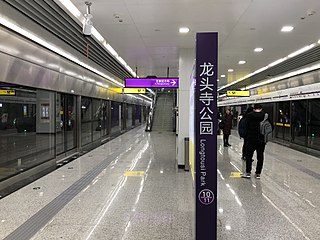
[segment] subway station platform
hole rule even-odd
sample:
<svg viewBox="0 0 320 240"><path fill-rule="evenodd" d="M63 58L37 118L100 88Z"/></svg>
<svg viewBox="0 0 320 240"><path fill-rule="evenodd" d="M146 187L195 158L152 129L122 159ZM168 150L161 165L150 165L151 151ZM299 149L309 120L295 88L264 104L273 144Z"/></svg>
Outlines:
<svg viewBox="0 0 320 240"><path fill-rule="evenodd" d="M0 239L12 240L29 239L74 239L78 240L101 239L123 240L167 239L184 240L195 239L194 234L195 217L194 212L194 186L191 173L177 168L176 159L176 135L170 132L157 132L145 133L143 126L128 132L75 160L27 186L0 200L1 215L0 220ZM271 240L284 239L292 240L319 239L320 205L320 159L271 142L267 144L265 155L265 165L260 179L241 179L239 174L244 166L241 156L242 140L234 134L230 139L231 147L223 147L222 136L218 136L218 239L228 240L233 239Z"/></svg>

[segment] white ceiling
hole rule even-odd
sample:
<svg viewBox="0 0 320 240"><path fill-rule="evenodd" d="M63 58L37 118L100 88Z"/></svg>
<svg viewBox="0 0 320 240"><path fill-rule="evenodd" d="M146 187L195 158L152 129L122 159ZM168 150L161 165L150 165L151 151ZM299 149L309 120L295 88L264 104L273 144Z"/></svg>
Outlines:
<svg viewBox="0 0 320 240"><path fill-rule="evenodd" d="M220 78L220 87L228 82L233 81L297 50L320 39L320 0L92 0L91 10L94 26L128 64L141 77L149 75L166 76L168 67L171 76L178 76L179 48L194 48L196 32L207 31L219 31L219 75L226 74L227 78ZM85 0L70 0L82 13L86 12ZM293 31L289 33L280 32L283 25L291 25L295 27ZM190 27L190 33L182 35L178 32L180 26ZM252 50L256 47L261 47L265 50L258 54ZM248 62L242 66L238 64L239 59ZM234 73L227 73L227 68L234 68ZM311 16L307 15L311 10L316 12ZM114 16L119 15L119 20ZM124 22L119 22L120 18Z"/></svg>

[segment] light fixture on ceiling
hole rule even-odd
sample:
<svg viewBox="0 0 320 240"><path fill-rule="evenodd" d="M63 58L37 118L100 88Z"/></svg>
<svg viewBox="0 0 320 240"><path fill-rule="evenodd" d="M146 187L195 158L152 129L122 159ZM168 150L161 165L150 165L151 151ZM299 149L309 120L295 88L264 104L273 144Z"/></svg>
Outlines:
<svg viewBox="0 0 320 240"><path fill-rule="evenodd" d="M298 55L313 48L314 47L318 45L316 44L320 44L320 39L317 41L319 42L311 44L300 49L292 53L285 57L279 59L271 63L266 66L259 69L245 76L234 81L233 82L219 88L218 91L222 91L221 90L233 85L246 79L252 76L264 71L269 68L279 64L285 61L290 58ZM320 69L320 64L315 67L311 68L309 68L304 72L311 71L316 69ZM270 79L268 79L268 83L270 83ZM257 85L254 85L254 87L257 87Z"/></svg>
<svg viewBox="0 0 320 240"><path fill-rule="evenodd" d="M182 33L187 33L191 30L187 27L181 27L180 29L179 27L179 32Z"/></svg>
<svg viewBox="0 0 320 240"><path fill-rule="evenodd" d="M69 1L63 0L59 0L74 16L79 17L81 16L81 13L70 0Z"/></svg>
<svg viewBox="0 0 320 240"><path fill-rule="evenodd" d="M228 69L228 72L234 72L234 69Z"/></svg>
<svg viewBox="0 0 320 240"><path fill-rule="evenodd" d="M241 60L237 63L241 65L242 65L246 63L246 61L242 60Z"/></svg>
<svg viewBox="0 0 320 240"><path fill-rule="evenodd" d="M290 32L295 28L292 26L283 26L281 30L281 32Z"/></svg>
<svg viewBox="0 0 320 240"><path fill-rule="evenodd" d="M217 82L219 82L219 79L217 79Z"/></svg>
<svg viewBox="0 0 320 240"><path fill-rule="evenodd" d="M288 57L284 57L284 58L279 59L269 64L268 67L271 67L276 65L288 59L286 58Z"/></svg>
<svg viewBox="0 0 320 240"><path fill-rule="evenodd" d="M81 61L76 57L54 45L25 29L23 29L10 21L0 16L0 24L5 26L10 29L33 41L54 52L68 59L73 62L74 62L87 69L109 80L122 87L124 87L124 84L117 81L113 78L100 71L95 68L92 67L86 63Z"/></svg>
<svg viewBox="0 0 320 240"><path fill-rule="evenodd" d="M259 47L258 47L254 49L254 52L262 52L263 50L263 48Z"/></svg>
<svg viewBox="0 0 320 240"><path fill-rule="evenodd" d="M223 74L219 77L223 78L227 76L226 75Z"/></svg>
<svg viewBox="0 0 320 240"><path fill-rule="evenodd" d="M89 13L92 19L92 16L90 13L90 7L92 4L91 2L87 1L84 3L88 6L86 15L85 13L84 16L84 20L81 13L76 7L70 0L59 0L59 1L64 7L68 9L70 13L76 17L83 25L83 34L88 36L93 35L96 39L102 43L105 48L115 57L117 58L118 56L117 52L113 49L109 43L107 43L100 33L93 27L91 22L91 30L90 28L90 24L88 24L88 17L85 16ZM114 18L118 19L120 18L120 14L114 14ZM137 78L137 74L134 71L130 71L133 76ZM122 66L126 67L126 63ZM121 82L120 86L124 86ZM115 81L116 80L110 79L111 81ZM115 84L119 85L117 81L117 83ZM0 21L1 23L1 18Z"/></svg>
<svg viewBox="0 0 320 240"><path fill-rule="evenodd" d="M315 42L314 44L311 44L304 47L288 55L287 57L290 58L298 55L311 49L316 46Z"/></svg>

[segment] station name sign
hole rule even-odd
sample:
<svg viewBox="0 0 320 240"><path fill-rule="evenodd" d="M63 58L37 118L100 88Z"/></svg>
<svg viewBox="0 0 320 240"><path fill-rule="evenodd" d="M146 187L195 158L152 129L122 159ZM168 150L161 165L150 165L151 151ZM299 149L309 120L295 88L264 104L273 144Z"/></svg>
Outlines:
<svg viewBox="0 0 320 240"><path fill-rule="evenodd" d="M218 113L217 104L217 86L218 58L218 32L208 33L197 33L196 38L196 78L195 101L195 155L196 203L196 240L217 240L217 117Z"/></svg>
<svg viewBox="0 0 320 240"><path fill-rule="evenodd" d="M125 81L125 86L130 88L134 87L135 88L178 88L179 86L179 79L177 78L126 78Z"/></svg>

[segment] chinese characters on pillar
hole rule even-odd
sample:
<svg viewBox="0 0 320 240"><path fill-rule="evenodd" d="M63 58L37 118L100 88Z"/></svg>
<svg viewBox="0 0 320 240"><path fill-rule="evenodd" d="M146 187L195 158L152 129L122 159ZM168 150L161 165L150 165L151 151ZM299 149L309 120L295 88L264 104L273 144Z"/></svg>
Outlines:
<svg viewBox="0 0 320 240"><path fill-rule="evenodd" d="M197 33L196 42L196 73L195 104L195 134L195 169L196 191L196 239L207 240L217 240L217 149L217 133L216 129L217 119L217 82L218 60L218 33L205 32L207 33Z"/></svg>
<svg viewBox="0 0 320 240"><path fill-rule="evenodd" d="M200 75L201 79L199 86L200 90L200 95L201 109L200 113L201 117L200 126L200 135L213 135L214 128L213 123L213 119L214 119L213 115L212 104L211 104L214 100L214 96L213 92L214 86L214 65L212 65L209 61L208 63L204 62L204 63L200 65L200 67L202 71Z"/></svg>

